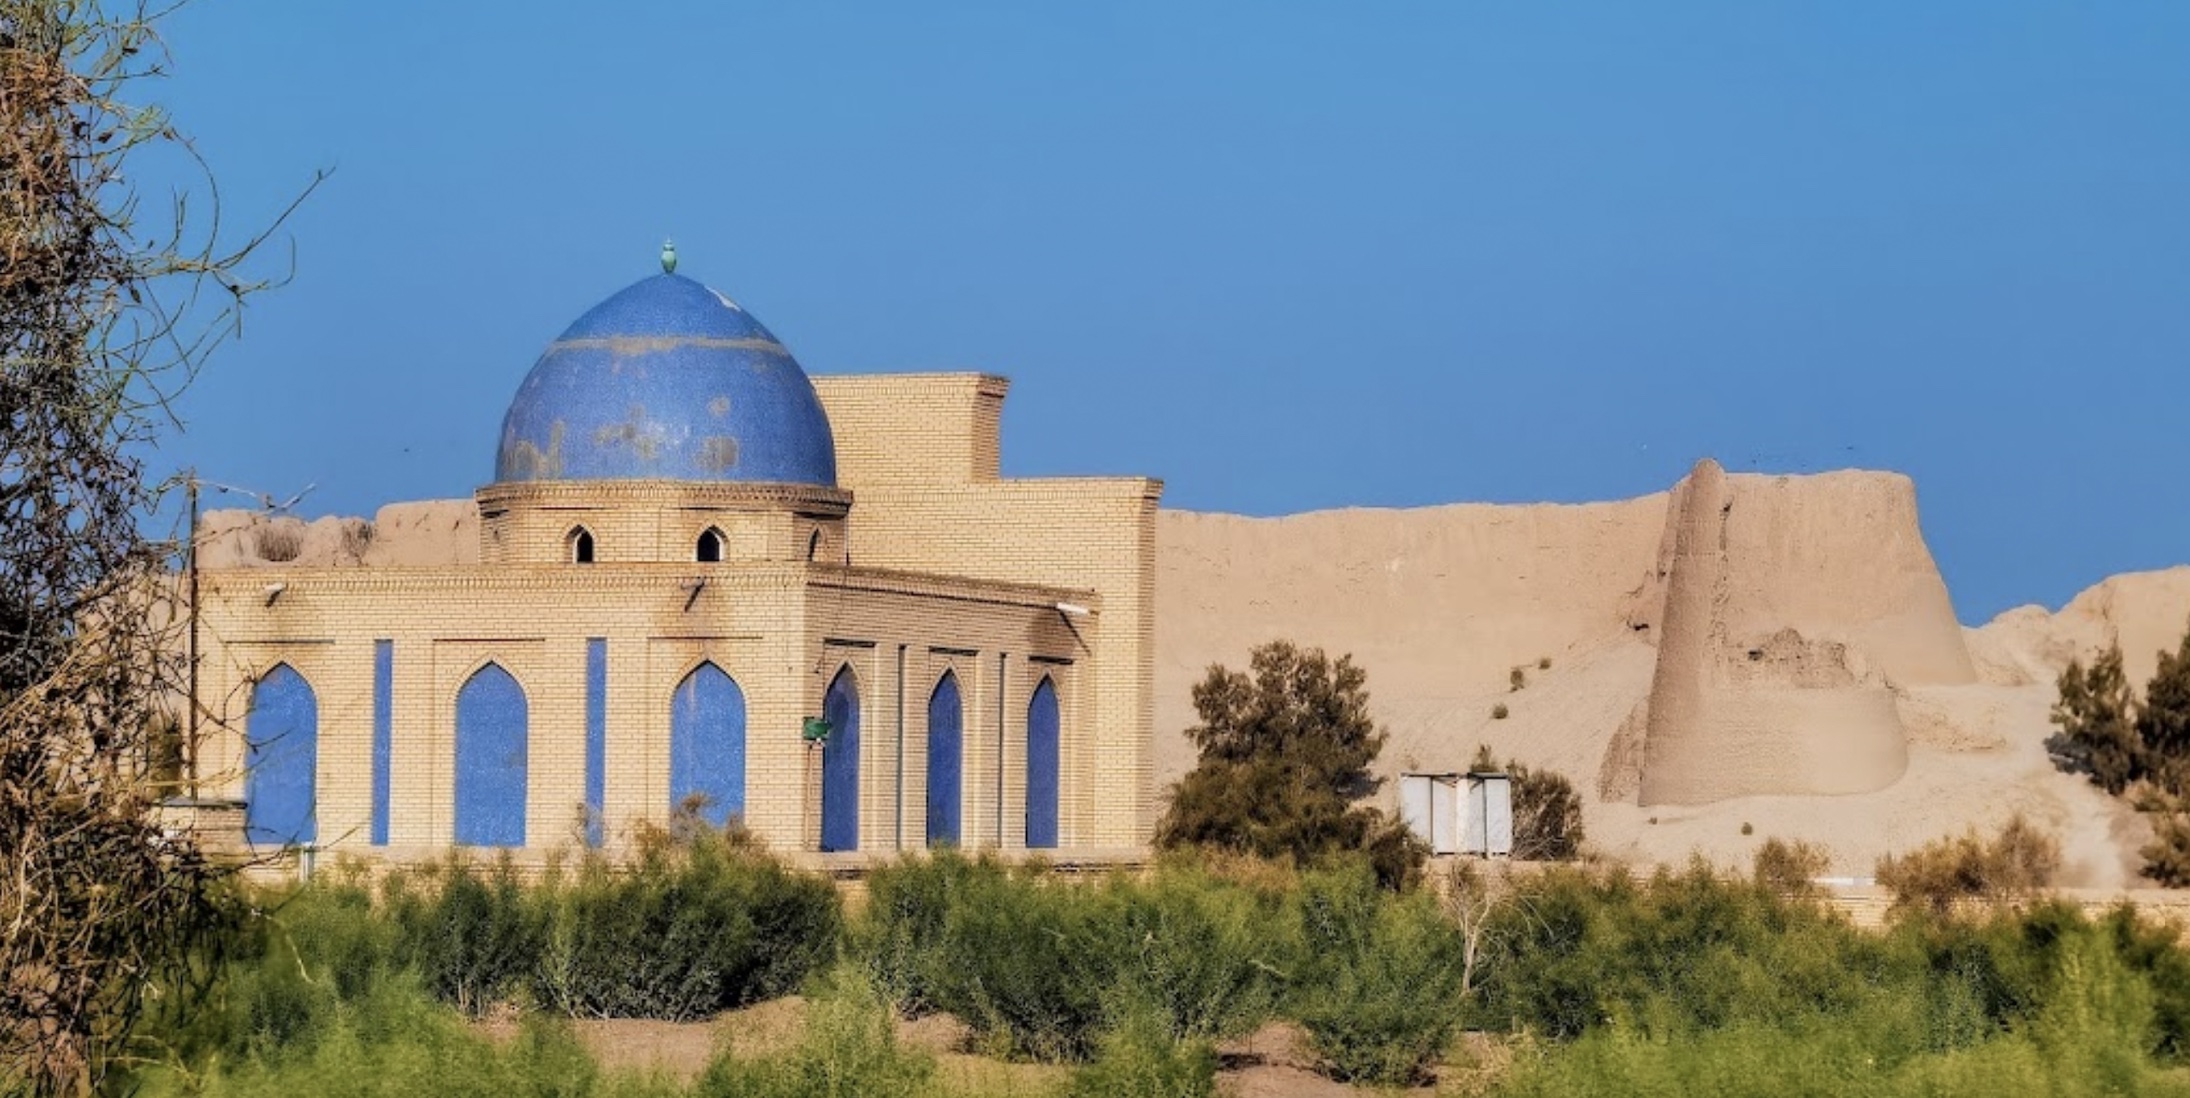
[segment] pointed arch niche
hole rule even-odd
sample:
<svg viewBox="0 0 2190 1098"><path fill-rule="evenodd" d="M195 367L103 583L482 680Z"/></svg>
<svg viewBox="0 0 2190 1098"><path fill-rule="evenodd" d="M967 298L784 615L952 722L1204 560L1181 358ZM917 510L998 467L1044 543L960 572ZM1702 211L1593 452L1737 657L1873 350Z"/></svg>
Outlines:
<svg viewBox="0 0 2190 1098"><path fill-rule="evenodd" d="M671 697L670 744L670 808L674 812L697 800L702 818L718 828L745 816L747 700L732 677L711 661L702 663L685 676Z"/></svg>
<svg viewBox="0 0 2190 1098"><path fill-rule="evenodd" d="M1026 760L1026 846L1031 849L1053 849L1059 845L1059 808L1061 717L1057 691L1052 678L1045 675L1033 693L1028 706Z"/></svg>
<svg viewBox="0 0 2190 1098"><path fill-rule="evenodd" d="M927 789L925 841L929 847L961 843L964 708L958 680L953 672L945 671L932 691L928 704L927 741Z"/></svg>
<svg viewBox="0 0 2190 1098"><path fill-rule="evenodd" d="M821 850L826 851L849 851L858 849L859 833L860 753L860 704L857 680L848 664L839 670L825 693L823 715L832 728L823 749L821 801Z"/></svg>
<svg viewBox="0 0 2190 1098"><path fill-rule="evenodd" d="M468 678L456 694L454 839L459 845L521 848L526 840L529 714L525 691L515 678L498 663L488 662Z"/></svg>
<svg viewBox="0 0 2190 1098"><path fill-rule="evenodd" d="M245 830L248 841L255 846L307 845L316 842L316 782L318 709L315 691L304 677L284 661L270 669L253 686L246 724Z"/></svg>

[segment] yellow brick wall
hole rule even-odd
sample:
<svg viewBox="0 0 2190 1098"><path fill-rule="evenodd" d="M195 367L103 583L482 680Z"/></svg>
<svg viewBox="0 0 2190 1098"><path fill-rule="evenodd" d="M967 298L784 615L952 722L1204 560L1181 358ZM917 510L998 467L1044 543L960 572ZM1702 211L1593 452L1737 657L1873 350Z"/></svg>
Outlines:
<svg viewBox="0 0 2190 1098"><path fill-rule="evenodd" d="M853 559L862 565L965 576L985 580L1091 589L1102 603L1101 644L1095 644L1093 621L1078 673L1081 711L1095 724L1072 747L1091 780L1066 787L1066 817L1087 821L1083 839L1092 846L1136 846L1147 840L1141 821L1152 778L1155 518L1162 482L1136 477L999 479L996 460L1004 380L980 373L818 377L815 382L836 433L840 484L856 497L849 521ZM906 452L925 456L905 463L895 459ZM1130 802L1131 814L1109 810Z"/></svg>
<svg viewBox="0 0 2190 1098"><path fill-rule="evenodd" d="M924 839L926 702L937 649L988 653L1005 668L1003 722L996 721L996 664L966 656L968 796L985 795L986 816L968 807L966 842L994 845L994 744L1002 737L1006 759L1024 768L1026 661L1052 660L1064 704L1064 790L1075 791L1091 780L1075 768L1075 746L1093 724L1072 672L1085 650L1054 609L1055 602L1091 593L798 564L644 565L209 571L202 582L203 694L215 716L201 753L210 796L243 796L243 731L252 681L286 661L312 684L320 710L317 787L322 847L369 852L374 641L392 640L394 657L389 857L426 857L453 841L455 696L465 680L493 660L525 688L528 722L527 845L539 852L580 842L585 784L586 648L592 636L608 640L604 812L611 836L627 837L635 824L669 819L669 711L676 685L703 661L712 661L735 679L746 698L746 823L779 850L813 850L819 838L819 755L799 735L838 666L854 664L863 702L861 848L868 853L920 847ZM1023 846L1024 772L1007 769L1005 848ZM1060 806L1066 845L1107 830L1069 800ZM269 605L264 588L273 581L284 588Z"/></svg>
<svg viewBox="0 0 2190 1098"><path fill-rule="evenodd" d="M958 484L999 478L999 423L1008 380L999 376L975 373L911 373L813 377L836 438L839 485L855 489L875 485Z"/></svg>

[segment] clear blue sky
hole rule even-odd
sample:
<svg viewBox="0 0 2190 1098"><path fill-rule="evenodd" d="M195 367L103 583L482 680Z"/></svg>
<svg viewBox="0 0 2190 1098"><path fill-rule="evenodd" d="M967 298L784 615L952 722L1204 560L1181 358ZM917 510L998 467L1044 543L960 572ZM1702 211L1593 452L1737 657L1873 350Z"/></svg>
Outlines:
<svg viewBox="0 0 2190 1098"><path fill-rule="evenodd" d="M2028 601L2056 604L2107 573L2190 561L2190 3L1126 4L315 3L203 0L169 27L178 75L158 92L217 170L234 223L266 217L321 166L336 172L294 221L296 281L262 301L183 406L191 429L158 459L280 494L317 483L303 511L368 514L384 501L465 495L489 478L502 409L544 344L588 305L652 271L661 239L675 237L686 272L741 299L816 373L977 368L1009 375L1007 473L1152 473L1174 506L1268 514L1337 506L1614 498L1663 489L1705 454L1736 470L1897 469L1918 481L1927 535L1967 621Z"/></svg>

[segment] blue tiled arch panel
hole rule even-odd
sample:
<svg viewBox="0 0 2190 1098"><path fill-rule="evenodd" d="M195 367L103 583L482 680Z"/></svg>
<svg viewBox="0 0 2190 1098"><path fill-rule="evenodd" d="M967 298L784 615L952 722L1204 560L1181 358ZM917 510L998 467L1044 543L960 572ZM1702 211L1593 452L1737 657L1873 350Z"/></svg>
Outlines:
<svg viewBox="0 0 2190 1098"><path fill-rule="evenodd" d="M859 805L860 703L857 682L850 667L842 667L829 686L824 699L824 716L832 728L823 749L821 850L827 851L849 851L858 849L859 825Z"/></svg>
<svg viewBox="0 0 2190 1098"><path fill-rule="evenodd" d="M958 682L953 673L946 671L930 695L928 713L926 843L931 846L958 844L961 840L963 732L963 704Z"/></svg>
<svg viewBox="0 0 2190 1098"><path fill-rule="evenodd" d="M1026 846L1031 849L1054 849L1059 843L1060 734L1061 717L1056 690L1051 679L1045 677L1034 691L1028 707L1026 765Z"/></svg>
<svg viewBox="0 0 2190 1098"><path fill-rule="evenodd" d="M254 685L246 726L246 837L254 845L278 846L316 843L316 779L318 710L315 692L304 677L284 662L271 669Z"/></svg>
<svg viewBox="0 0 2190 1098"><path fill-rule="evenodd" d="M701 817L718 828L733 819L743 820L746 782L745 773L746 703L741 689L729 675L710 661L695 668L678 686L672 695L670 765L670 807L675 811L697 797L702 803Z"/></svg>
<svg viewBox="0 0 2190 1098"><path fill-rule="evenodd" d="M490 663L477 670L458 691L456 702L454 838L458 845L519 848L526 842L526 802L528 771L528 705L522 686L498 664Z"/></svg>

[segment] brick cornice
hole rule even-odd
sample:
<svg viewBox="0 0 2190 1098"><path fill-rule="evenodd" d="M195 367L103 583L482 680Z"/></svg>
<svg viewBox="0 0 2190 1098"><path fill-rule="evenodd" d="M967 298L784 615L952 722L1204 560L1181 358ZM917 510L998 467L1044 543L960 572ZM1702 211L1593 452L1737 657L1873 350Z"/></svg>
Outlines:
<svg viewBox="0 0 2190 1098"><path fill-rule="evenodd" d="M735 510L792 510L807 514L837 517L847 513L854 497L849 490L811 485L772 483L703 482L664 480L585 480L498 482L478 489L474 497L482 513L512 509L589 509L641 507Z"/></svg>

